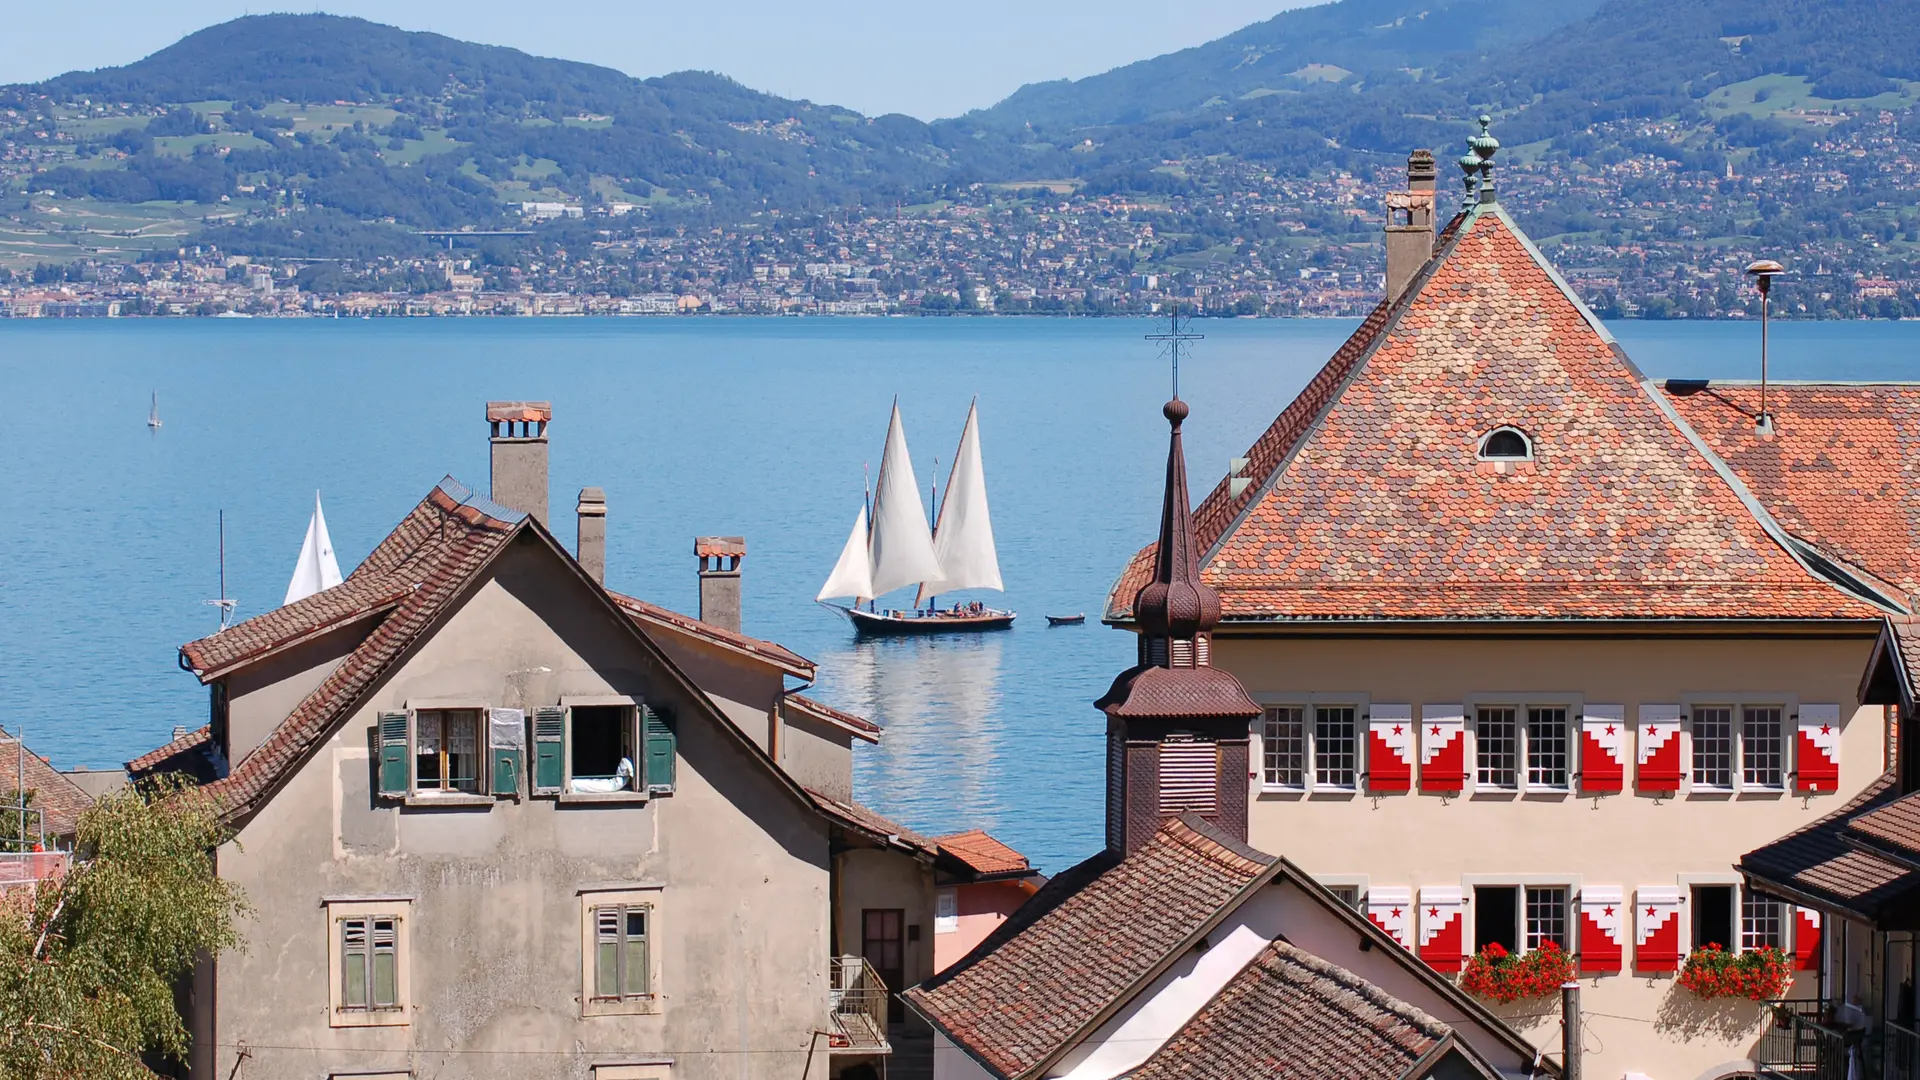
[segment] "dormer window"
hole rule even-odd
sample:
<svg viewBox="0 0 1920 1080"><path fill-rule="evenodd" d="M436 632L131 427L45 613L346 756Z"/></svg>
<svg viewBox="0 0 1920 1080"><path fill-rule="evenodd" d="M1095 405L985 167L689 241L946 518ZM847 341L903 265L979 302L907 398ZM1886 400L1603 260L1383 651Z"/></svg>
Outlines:
<svg viewBox="0 0 1920 1080"><path fill-rule="evenodd" d="M1501 426L1490 431L1481 439L1477 455L1480 461L1501 462L1513 462L1532 461L1533 449L1531 441L1523 432L1511 426Z"/></svg>

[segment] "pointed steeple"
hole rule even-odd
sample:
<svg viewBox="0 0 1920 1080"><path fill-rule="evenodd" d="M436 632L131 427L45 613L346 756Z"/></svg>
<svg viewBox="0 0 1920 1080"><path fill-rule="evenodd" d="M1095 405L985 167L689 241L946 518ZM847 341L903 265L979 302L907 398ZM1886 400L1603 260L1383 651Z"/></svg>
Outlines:
<svg viewBox="0 0 1920 1080"><path fill-rule="evenodd" d="M1186 403L1175 397L1162 408L1171 429L1155 575L1136 595L1134 608L1145 641L1158 642L1159 648L1143 649L1143 664L1155 658L1159 666L1194 666L1205 663L1204 648L1192 648L1220 621L1221 607L1217 593L1200 581L1180 427L1190 411ZM1174 664L1172 643L1178 641L1190 646L1180 650L1182 663Z"/></svg>

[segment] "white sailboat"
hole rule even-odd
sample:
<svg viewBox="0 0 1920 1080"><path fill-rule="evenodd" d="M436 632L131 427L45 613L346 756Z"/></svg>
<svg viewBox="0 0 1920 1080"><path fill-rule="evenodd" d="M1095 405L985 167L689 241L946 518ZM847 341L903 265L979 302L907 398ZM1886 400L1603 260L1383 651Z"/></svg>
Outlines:
<svg viewBox="0 0 1920 1080"><path fill-rule="evenodd" d="M316 491L315 506L283 604L290 604L340 584L343 580L321 507L319 491Z"/></svg>
<svg viewBox="0 0 1920 1080"><path fill-rule="evenodd" d="M157 401L157 390L153 391L150 407L150 414L147 423L150 429L159 429L162 425L162 421L158 412Z"/></svg>
<svg viewBox="0 0 1920 1080"><path fill-rule="evenodd" d="M972 588L1003 589L988 509L976 406L971 406L949 479L947 497L937 511L937 529L930 529L918 500L918 489L896 400L890 421L870 523L864 499L853 529L817 600L851 596L853 606L829 605L847 615L860 633L903 634L1002 629L1011 625L1016 613L973 603L940 610L932 603L937 593ZM881 608L874 599L906 585L919 586L912 610Z"/></svg>

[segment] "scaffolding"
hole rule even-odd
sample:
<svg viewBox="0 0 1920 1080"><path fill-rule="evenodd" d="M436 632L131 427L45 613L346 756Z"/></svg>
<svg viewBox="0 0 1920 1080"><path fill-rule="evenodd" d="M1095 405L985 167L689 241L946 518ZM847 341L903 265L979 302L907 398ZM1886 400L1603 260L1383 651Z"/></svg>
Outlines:
<svg viewBox="0 0 1920 1080"><path fill-rule="evenodd" d="M29 805L30 792L26 782L27 750L23 726L10 733L0 727L0 766L9 766L13 776L12 790L0 798L0 887L37 881L46 875L50 863L64 861L64 856L53 851L49 843L44 810Z"/></svg>

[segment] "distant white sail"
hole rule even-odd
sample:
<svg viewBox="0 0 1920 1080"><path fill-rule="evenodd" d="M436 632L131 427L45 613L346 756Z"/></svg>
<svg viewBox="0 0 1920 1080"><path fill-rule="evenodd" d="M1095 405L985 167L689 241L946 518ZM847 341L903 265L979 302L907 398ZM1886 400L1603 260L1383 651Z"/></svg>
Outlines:
<svg viewBox="0 0 1920 1080"><path fill-rule="evenodd" d="M290 604L339 584L343 581L321 507L319 492L316 492L315 506L283 604Z"/></svg>
<svg viewBox="0 0 1920 1080"><path fill-rule="evenodd" d="M941 572L911 463L897 400L892 411L875 497L870 552L873 596L879 596L898 588L940 576Z"/></svg>
<svg viewBox="0 0 1920 1080"><path fill-rule="evenodd" d="M940 510L934 537L935 552L941 568L940 578L923 581L917 603L924 604L933 594L973 588L1004 590L990 518L978 428L976 403L969 411Z"/></svg>
<svg viewBox="0 0 1920 1080"><path fill-rule="evenodd" d="M864 499L852 531L833 569L815 600L822 601L835 597L853 597L856 601L874 596L868 546L868 520Z"/></svg>

